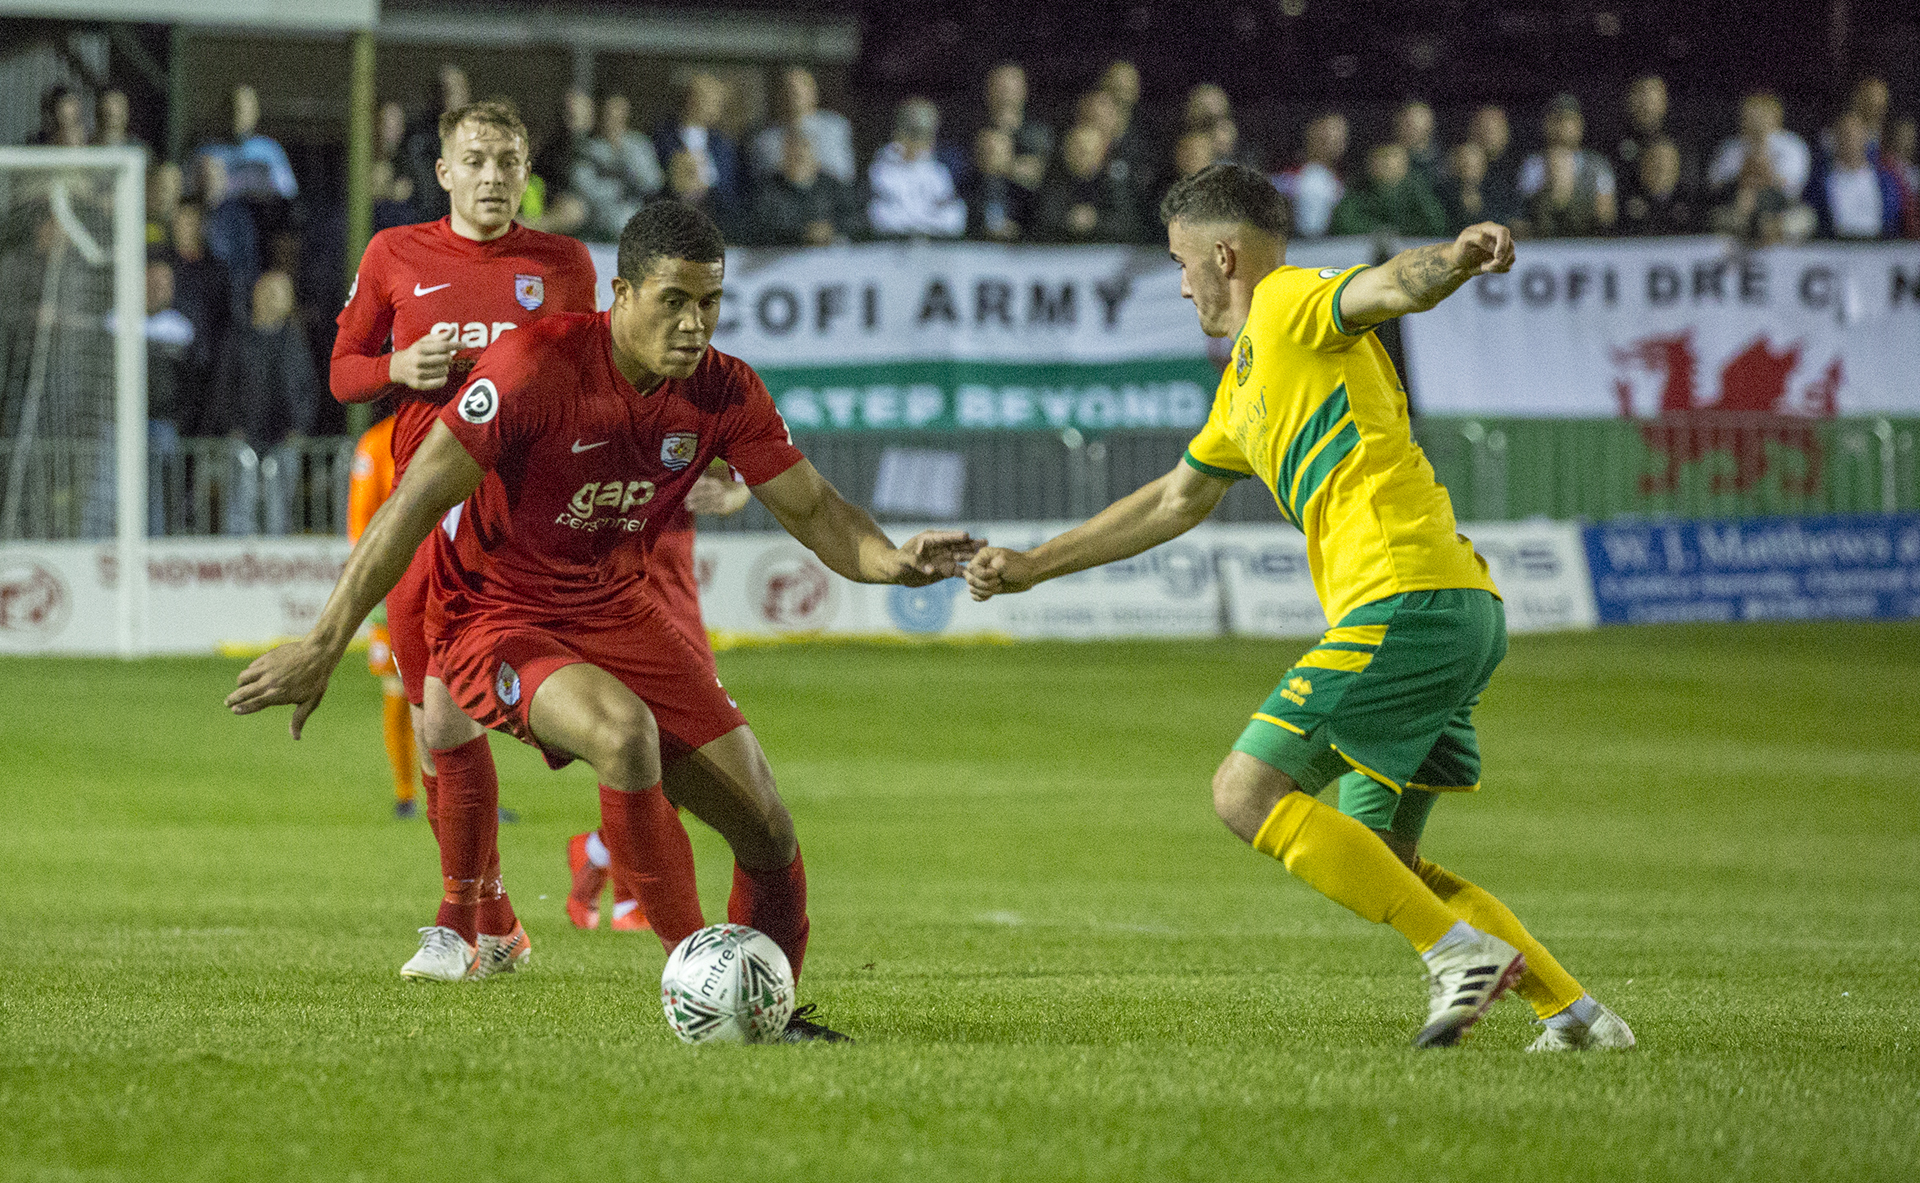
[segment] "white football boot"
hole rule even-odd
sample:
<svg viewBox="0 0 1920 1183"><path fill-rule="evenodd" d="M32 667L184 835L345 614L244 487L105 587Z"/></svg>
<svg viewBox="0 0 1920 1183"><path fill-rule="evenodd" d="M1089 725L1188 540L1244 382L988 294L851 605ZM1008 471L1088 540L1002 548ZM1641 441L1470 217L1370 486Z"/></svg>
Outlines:
<svg viewBox="0 0 1920 1183"><path fill-rule="evenodd" d="M1430 972L1430 1009L1427 1023L1415 1038L1414 1046L1422 1048L1456 1045L1500 996L1513 986L1526 970L1525 959L1516 948L1491 934L1475 931L1473 937L1427 959Z"/></svg>
<svg viewBox="0 0 1920 1183"><path fill-rule="evenodd" d="M1625 1021L1605 1006L1596 1002L1597 1012L1587 1024L1574 1023L1560 1026L1547 1025L1533 1043L1526 1048L1527 1052L1550 1052L1592 1050L1624 1050L1633 1048L1636 1043L1635 1036Z"/></svg>
<svg viewBox="0 0 1920 1183"><path fill-rule="evenodd" d="M455 929L442 926L429 926L418 929L421 936L420 948L400 970L401 976L412 979L449 982L465 980L473 976L477 958L477 950L466 942Z"/></svg>
<svg viewBox="0 0 1920 1183"><path fill-rule="evenodd" d="M516 923L515 929L509 934L502 936L482 933L478 935L478 945L472 975L476 979L483 979L495 974L512 972L531 958L530 941L522 925Z"/></svg>

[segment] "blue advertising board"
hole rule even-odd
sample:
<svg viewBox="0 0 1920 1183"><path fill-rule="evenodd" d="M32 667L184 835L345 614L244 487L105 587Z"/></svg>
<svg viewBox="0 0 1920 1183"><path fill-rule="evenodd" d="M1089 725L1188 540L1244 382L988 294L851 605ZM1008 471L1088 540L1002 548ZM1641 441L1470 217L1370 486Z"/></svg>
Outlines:
<svg viewBox="0 0 1920 1183"><path fill-rule="evenodd" d="M1896 619L1920 617L1920 513L1648 523L1613 523L1585 528L1584 533L1600 621L1608 624L1785 619Z"/></svg>

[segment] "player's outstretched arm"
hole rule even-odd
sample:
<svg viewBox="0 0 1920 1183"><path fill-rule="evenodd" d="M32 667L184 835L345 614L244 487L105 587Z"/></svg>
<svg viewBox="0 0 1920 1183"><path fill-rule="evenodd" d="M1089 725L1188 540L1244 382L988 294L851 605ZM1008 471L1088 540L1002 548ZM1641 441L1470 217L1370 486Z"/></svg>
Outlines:
<svg viewBox="0 0 1920 1183"><path fill-rule="evenodd" d="M1467 227L1454 242L1413 248L1399 253L1380 266L1360 272L1339 291L1340 322L1355 330L1400 316L1431 309L1477 274L1509 272L1515 260L1511 230L1497 223L1487 222Z"/></svg>
<svg viewBox="0 0 1920 1183"><path fill-rule="evenodd" d="M1129 557L1180 535L1209 516L1233 482L1199 472L1183 462L1166 474L1125 497L1086 522L1027 552L983 546L967 567L966 576L972 599L983 601L996 594L1021 592L1045 580Z"/></svg>
<svg viewBox="0 0 1920 1183"><path fill-rule="evenodd" d="M402 577L418 547L444 515L478 488L485 473L443 423L435 423L392 495L374 515L353 551L315 627L301 640L278 647L252 662L239 676L237 689L225 699L227 707L236 714L250 714L271 706L294 705L291 732L297 740L306 719L320 703L331 674L361 622Z"/></svg>
<svg viewBox="0 0 1920 1183"><path fill-rule="evenodd" d="M810 462L803 458L778 476L752 487L752 494L765 505L788 532L814 552L828 568L855 582L892 583L918 587L957 575L981 544L962 531L928 531L915 536L897 549L864 510L847 502Z"/></svg>

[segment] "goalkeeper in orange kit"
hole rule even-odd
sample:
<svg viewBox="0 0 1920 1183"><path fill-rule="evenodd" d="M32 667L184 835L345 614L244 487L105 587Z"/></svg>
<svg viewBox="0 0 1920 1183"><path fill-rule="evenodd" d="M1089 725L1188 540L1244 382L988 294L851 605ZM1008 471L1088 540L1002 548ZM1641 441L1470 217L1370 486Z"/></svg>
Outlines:
<svg viewBox="0 0 1920 1183"><path fill-rule="evenodd" d="M374 612L368 655L369 672L383 681L383 739L393 774L395 818L408 820L418 813L416 787L419 777L419 766L408 703L392 651L383 605ZM352 460L348 504L348 540L356 543L376 511L391 493L394 483L392 438L395 420L391 415L377 423L359 438Z"/></svg>

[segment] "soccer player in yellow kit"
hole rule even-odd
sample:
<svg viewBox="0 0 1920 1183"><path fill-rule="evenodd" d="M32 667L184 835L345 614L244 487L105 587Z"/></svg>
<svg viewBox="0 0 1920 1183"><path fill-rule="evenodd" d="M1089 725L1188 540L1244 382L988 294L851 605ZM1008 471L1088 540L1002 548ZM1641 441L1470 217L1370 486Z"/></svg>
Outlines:
<svg viewBox="0 0 1920 1183"><path fill-rule="evenodd" d="M1516 987L1546 1026L1529 1051L1632 1047L1634 1038L1624 1021L1593 999L1495 896L1417 855L1417 842L1437 794L1478 789L1480 760L1470 713L1507 648L1503 608L1485 564L1456 530L1450 500L1411 435L1405 392L1372 327L1395 317L1431 308L1476 274L1510 270L1514 248L1507 228L1489 222L1467 228L1454 242L1406 250L1378 268L1308 270L1284 265L1286 206L1263 174L1223 161L1178 182L1161 204L1172 254L1205 333L1237 338L1209 418L1176 468L1086 522L1028 552L984 547L967 570L976 600L1140 553L1199 524L1239 478L1256 477L1271 490L1284 518L1304 532L1315 590L1332 628L1290 668L1247 726L1212 780L1216 812L1234 833L1336 902L1405 936L1427 963L1432 1000L1417 1047L1455 1045L1505 990ZM1341 779L1338 808L1317 801L1317 793Z"/></svg>

